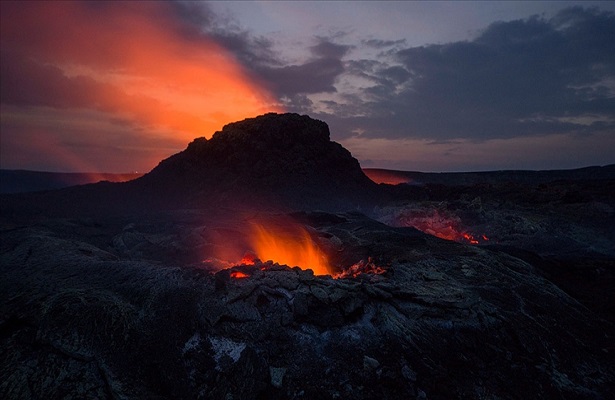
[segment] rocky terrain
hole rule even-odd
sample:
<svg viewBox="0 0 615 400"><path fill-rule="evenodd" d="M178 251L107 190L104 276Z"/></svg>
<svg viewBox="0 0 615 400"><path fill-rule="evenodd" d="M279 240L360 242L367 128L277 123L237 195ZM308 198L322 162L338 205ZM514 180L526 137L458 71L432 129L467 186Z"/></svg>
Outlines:
<svg viewBox="0 0 615 400"><path fill-rule="evenodd" d="M371 179L377 183L399 184L404 183L415 185L435 184L456 186L465 185L510 183L531 185L544 184L556 181L575 180L574 181L615 179L615 164L566 170L545 170L541 171L521 170L488 171L478 172L462 172L430 173L411 171L401 171L372 168L363 168L364 173Z"/></svg>
<svg viewBox="0 0 615 400"><path fill-rule="evenodd" d="M504 399L609 399L615 389L615 356L612 294L615 191L612 179L451 185L376 185L364 176L350 153L329 140L327 125L304 116L270 114L226 126L209 140L199 139L140 179L125 183L104 183L39 193L1 196L0 297L0 398L15 399ZM300 227L308 236L301 238L319 249L328 259L330 275L315 275L308 266L277 264L273 250L290 246L297 237L265 238L272 253L254 248L254 225L266 222L265 234Z"/></svg>
<svg viewBox="0 0 615 400"><path fill-rule="evenodd" d="M375 218L392 226L414 226L424 231L443 238L506 252L530 263L541 273L579 301L611 322L615 322L615 294L612 289L615 285L615 179L576 180L571 179L535 184L526 184L506 182L496 184L448 185L399 186L394 189L406 192L397 196L400 200L388 204L375 210Z"/></svg>

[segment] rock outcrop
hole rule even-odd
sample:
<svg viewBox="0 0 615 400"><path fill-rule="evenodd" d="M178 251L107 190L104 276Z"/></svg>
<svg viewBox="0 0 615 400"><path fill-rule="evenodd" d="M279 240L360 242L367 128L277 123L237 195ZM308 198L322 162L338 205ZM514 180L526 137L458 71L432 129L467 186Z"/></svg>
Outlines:
<svg viewBox="0 0 615 400"><path fill-rule="evenodd" d="M327 123L296 114L277 114L271 113L227 125L210 139L199 138L190 143L185 150L162 161L149 173L138 179L123 183L103 182L46 192L4 195L0 197L6 216L20 218L39 215L53 216L123 215L173 209L200 208L213 205L263 209L292 210L368 210L378 198L378 186L363 173L357 160L339 144L330 140Z"/></svg>
<svg viewBox="0 0 615 400"><path fill-rule="evenodd" d="M272 113L226 125L210 139L200 138L190 143L187 149L163 161L147 175L140 179L137 183L163 187L171 195L178 195L187 201L206 201L208 196L229 199L241 199L250 203L273 204L302 209L352 209L367 203L374 197L376 186L362 171L357 160L342 146L330 140L329 129L326 123L296 114L277 114Z"/></svg>

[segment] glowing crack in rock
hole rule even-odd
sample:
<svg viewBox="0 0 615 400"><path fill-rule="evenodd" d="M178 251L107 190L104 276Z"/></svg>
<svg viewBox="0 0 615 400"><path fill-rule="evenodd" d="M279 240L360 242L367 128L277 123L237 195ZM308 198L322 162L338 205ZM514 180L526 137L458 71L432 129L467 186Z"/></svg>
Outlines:
<svg viewBox="0 0 615 400"><path fill-rule="evenodd" d="M479 244L490 240L486 234L478 235L472 234L465 229L460 217L447 210L443 210L435 208L414 208L410 209L403 209L397 212L393 215L389 215L379 220L392 226L413 227L427 234L438 237L442 239L471 244Z"/></svg>
<svg viewBox="0 0 615 400"><path fill-rule="evenodd" d="M270 260L276 263L283 264L290 266L297 266L303 269L312 269L315 275L326 275L331 273L331 269L327 257L314 242L305 228L297 224L289 224L283 228L268 226L260 224L253 224L250 239L251 245L255 257L248 255L244 256L246 264L253 263L255 258L266 261Z"/></svg>

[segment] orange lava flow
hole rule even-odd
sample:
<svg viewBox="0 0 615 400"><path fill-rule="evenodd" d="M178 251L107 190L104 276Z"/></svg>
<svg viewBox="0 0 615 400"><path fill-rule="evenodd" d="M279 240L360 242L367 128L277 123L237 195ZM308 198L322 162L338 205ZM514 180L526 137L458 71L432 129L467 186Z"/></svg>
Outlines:
<svg viewBox="0 0 615 400"><path fill-rule="evenodd" d="M462 228L463 224L460 218L453 214L436 210L422 210L419 212L413 212L406 214L402 214L397 217L396 225L401 226L412 226L423 232L443 239L476 245L490 240L485 234L475 236Z"/></svg>
<svg viewBox="0 0 615 400"><path fill-rule="evenodd" d="M230 277L233 278L245 278L249 277L249 275L239 271L234 271L230 273Z"/></svg>
<svg viewBox="0 0 615 400"><path fill-rule="evenodd" d="M366 262L366 260L362 260L345 269L341 272L332 276L335 279L351 278L355 278L360 275L365 274L380 275L385 273L386 269L375 264L370 256Z"/></svg>
<svg viewBox="0 0 615 400"><path fill-rule="evenodd" d="M289 226L282 230L277 228L265 227L259 224L255 224L252 230L251 243L252 249L257 257L261 260L266 261L270 260L277 263L292 266L297 266L303 269L312 269L315 275L326 275L331 273L331 268L326 256L313 241L307 231L302 226Z"/></svg>
<svg viewBox="0 0 615 400"><path fill-rule="evenodd" d="M256 258L257 258L255 254L250 252L246 252L248 253L245 253L240 262L240 264L245 265L254 265L255 263Z"/></svg>

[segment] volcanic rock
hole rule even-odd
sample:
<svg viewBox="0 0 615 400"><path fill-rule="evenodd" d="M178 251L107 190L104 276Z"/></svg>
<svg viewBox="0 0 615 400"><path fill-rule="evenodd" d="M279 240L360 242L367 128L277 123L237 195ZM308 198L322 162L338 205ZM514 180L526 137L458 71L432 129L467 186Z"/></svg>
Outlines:
<svg viewBox="0 0 615 400"><path fill-rule="evenodd" d="M52 398L149 399L397 399L420 398L434 399L519 398L608 399L615 379L612 325L602 320L537 273L531 265L500 252L438 239L411 228L392 228L356 213L333 214L302 213L295 216L316 231L321 239L341 244L336 259L340 263L369 253L386 273L345 279L315 276L311 271L281 265L235 266L212 274L199 264L185 265L135 258L123 248L154 241L170 249L184 230L194 232L198 222L213 230L220 221L183 211L151 216L151 222L69 220L4 231L0 251L0 397L9 399ZM232 271L245 271L245 278L232 278ZM121 244L111 238L131 232Z"/></svg>
<svg viewBox="0 0 615 400"><path fill-rule="evenodd" d="M187 149L163 161L153 170L140 180L140 184L163 187L185 199L203 200L203 195L212 194L221 195L228 194L227 198L238 198L247 199L252 203L266 204L271 202L301 209L351 209L366 203L375 193L376 185L363 173L357 160L342 146L330 140L327 123L296 114L269 114L229 124L214 134L211 139L199 138L190 143Z"/></svg>
<svg viewBox="0 0 615 400"><path fill-rule="evenodd" d="M595 179L571 179L580 175L581 170L574 170L570 179L545 182L544 178L551 174L538 175L535 183L516 183L506 182L469 185L434 185L414 186L402 185L387 188L407 193L396 196L401 200L377 208L373 216L380 221L392 226L412 226L437 236L469 243L471 239L478 245L506 252L532 264L554 283L588 307L615 323L615 293L612 289L615 283L615 177L604 179L603 174L596 174ZM614 169L602 167L603 172Z"/></svg>
<svg viewBox="0 0 615 400"><path fill-rule="evenodd" d="M122 183L103 182L52 191L1 196L3 211L7 217L119 215L137 214L172 209L201 208L207 206L266 209L331 210L370 209L378 196L378 186L363 173L357 160L338 143L331 141L327 124L304 115L271 113L226 125L209 139L199 138L190 143L185 150L164 160L149 173L138 179Z"/></svg>
<svg viewBox="0 0 615 400"><path fill-rule="evenodd" d="M269 114L228 125L210 139L196 139L186 150L166 160L143 178L123 184L109 182L33 194L2 196L0 250L0 398L191 399L551 399L608 399L615 390L615 357L612 297L615 201L615 180L539 183L484 183L477 185L376 186L363 175L357 163L344 148L330 141L326 124L295 114ZM328 257L333 277L266 259L268 252L245 258L253 223L261 222L268 232L289 232L296 223ZM475 237L477 246L434 237ZM563 279L560 259L572 264L574 273ZM369 210L375 200L371 219L354 209ZM586 293L600 300L587 301Z"/></svg>

